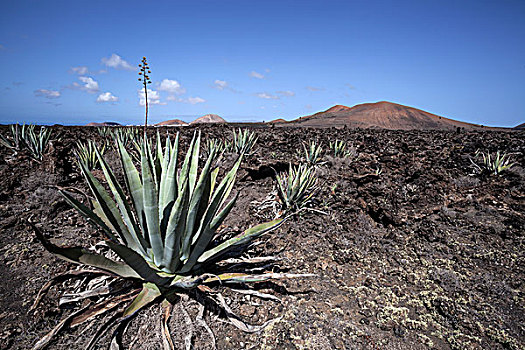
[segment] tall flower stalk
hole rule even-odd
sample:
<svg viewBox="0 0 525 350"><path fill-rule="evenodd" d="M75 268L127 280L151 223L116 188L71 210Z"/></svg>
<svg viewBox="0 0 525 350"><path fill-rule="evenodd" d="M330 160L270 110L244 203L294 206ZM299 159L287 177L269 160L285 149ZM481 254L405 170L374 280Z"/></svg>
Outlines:
<svg viewBox="0 0 525 350"><path fill-rule="evenodd" d="M151 72L145 56L142 59L141 64L138 65L140 70L138 74L141 76L137 79L143 83L145 96L145 115L144 134L145 136L148 120L148 104L147 85L152 83L151 82L149 75Z"/></svg>

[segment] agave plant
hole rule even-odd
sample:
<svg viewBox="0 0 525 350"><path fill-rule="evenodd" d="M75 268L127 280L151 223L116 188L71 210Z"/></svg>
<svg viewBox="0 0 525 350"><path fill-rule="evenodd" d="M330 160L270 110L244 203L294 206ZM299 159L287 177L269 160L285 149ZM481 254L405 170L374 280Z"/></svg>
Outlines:
<svg viewBox="0 0 525 350"><path fill-rule="evenodd" d="M305 155L305 160L307 164L314 167L318 166L322 164L321 159L323 150L322 149L321 145L318 145L315 141L311 141L308 147L307 146L303 144L303 147Z"/></svg>
<svg viewBox="0 0 525 350"><path fill-rule="evenodd" d="M30 125L29 129L27 131L26 137L24 138L26 146L33 158L38 160L42 160L43 156L48 144L51 135L51 131L49 128L41 127L39 133L37 134L34 129L34 125Z"/></svg>
<svg viewBox="0 0 525 350"><path fill-rule="evenodd" d="M77 148L76 153L77 157L80 161L80 162L84 163L89 170L95 169L99 163L98 157L96 151L97 146L94 141L89 140L85 143L78 141L77 144ZM107 145L103 144L99 151L101 155L105 155L104 154L106 150L106 146Z"/></svg>
<svg viewBox="0 0 525 350"><path fill-rule="evenodd" d="M141 149L140 172L135 166L121 139L116 139L127 191L131 199L127 200L125 188L121 186L99 150L95 146L95 153L103 171L112 196L93 175L84 161L79 160L80 169L94 197L92 210L65 191L60 191L69 204L104 232L108 246L122 261L116 261L81 248L58 247L45 240L41 234L37 235L47 249L65 260L91 266L125 278L139 279L143 282L142 291L124 312L123 317L129 316L154 299L161 296L167 298L173 292L181 292L214 282L256 282L276 278L296 277L300 275L274 274L270 273L257 275L227 271L222 273L216 262L231 253L239 251L257 237L276 228L284 222L281 218L255 226L232 238L222 240L217 231L234 206L238 194L228 201L243 154L219 183L217 179L219 169L211 167L217 156L217 147L211 147L204 166L198 175L200 135L194 135L182 164L178 164L179 134L172 144L168 135L163 151L159 137L153 152L145 135ZM211 266L220 272L209 274Z"/></svg>
<svg viewBox="0 0 525 350"><path fill-rule="evenodd" d="M15 152L20 151L24 143L23 135L25 132L26 125L24 124L21 128L18 123L16 124L11 124L9 128L11 134L10 138L1 134L0 135L0 143L6 147L15 151Z"/></svg>
<svg viewBox="0 0 525 350"><path fill-rule="evenodd" d="M10 126L12 140L3 136L0 137L0 142L7 147L12 149L16 152L21 150L24 148L28 150L31 157L39 161L42 159L48 144L51 135L51 131L49 128L41 127L38 133L35 130L35 125L29 124L20 126L18 123Z"/></svg>
<svg viewBox="0 0 525 350"><path fill-rule="evenodd" d="M495 156L493 156L488 152L476 152L476 156L481 153L483 160L481 166L476 163L471 159L470 159L474 166L481 172L486 172L490 174L496 175L500 175L504 171L509 169L516 164L512 163L510 159L506 153L500 154L500 151L497 151Z"/></svg>
<svg viewBox="0 0 525 350"><path fill-rule="evenodd" d="M354 158L358 155L357 154L356 150L352 147L347 149L347 145L344 141L340 140L333 141L335 142L330 141L329 146L329 147L332 151L334 157L339 158Z"/></svg>
<svg viewBox="0 0 525 350"><path fill-rule="evenodd" d="M111 129L110 134L113 139L119 139L121 143L123 143L125 147L137 142L137 138L139 134L139 130L137 128L131 127L121 127L117 128Z"/></svg>
<svg viewBox="0 0 525 350"><path fill-rule="evenodd" d="M233 132L233 138L231 147L232 147L231 151L236 154L250 154L251 150L257 141L257 138L254 132L251 132L246 129L242 130L239 128L237 133L234 129Z"/></svg>
<svg viewBox="0 0 525 350"><path fill-rule="evenodd" d="M302 208L308 203L314 195L317 189L317 179L314 168L304 164L294 167L290 163L288 173L280 174L276 175L277 185L277 192L283 209L286 214Z"/></svg>

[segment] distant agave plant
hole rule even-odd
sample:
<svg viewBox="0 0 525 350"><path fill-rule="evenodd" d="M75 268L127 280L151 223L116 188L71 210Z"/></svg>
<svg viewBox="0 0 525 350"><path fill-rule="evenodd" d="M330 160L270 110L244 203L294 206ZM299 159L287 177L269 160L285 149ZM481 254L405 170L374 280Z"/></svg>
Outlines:
<svg viewBox="0 0 525 350"><path fill-rule="evenodd" d="M38 238L49 251L68 261L88 265L122 277L140 280L143 284L142 290L122 315L124 319L159 297L166 298L175 292L183 292L212 282L231 283L247 283L279 278L298 277L302 275L272 273L254 274L225 270L221 273L221 267L214 263L233 253L237 253L258 237L280 226L285 219L280 218L257 225L232 238L222 240L217 231L234 206L239 193L228 201L243 154L238 159L221 181L217 181L219 169L212 166L218 154L218 147L210 145L209 153L204 166L198 175L200 135L194 135L182 164L178 164L179 134L173 144L167 136L163 151L159 136L153 152L146 136L141 144L139 170L135 167L129 154L120 139L116 140L129 200L125 191L99 150L95 146L95 153L105 176L111 195L90 171L85 161L79 160L80 169L95 199L92 210L65 191L60 191L68 203L105 233L107 245L122 261L117 261L81 248L58 247L49 242L35 229Z"/></svg>
<svg viewBox="0 0 525 350"><path fill-rule="evenodd" d="M319 146L315 141L310 141L308 148L307 146L303 144L303 146L305 157L306 163L313 167L317 166L322 165L322 163L321 159L323 150L320 144Z"/></svg>
<svg viewBox="0 0 525 350"><path fill-rule="evenodd" d="M85 143L78 141L77 146L76 155L80 162L84 163L89 170L95 169L99 163L96 149L97 147L94 141L89 140ZM104 144L101 148L99 152L102 155L106 152L106 145Z"/></svg>
<svg viewBox="0 0 525 350"><path fill-rule="evenodd" d="M482 152L476 151L476 156L481 153L483 160L480 166L470 158L470 160L475 167L481 172L484 172L495 175L499 175L503 172L511 168L516 163L511 163L510 159L506 153L499 154L501 153L498 150L493 157L489 152Z"/></svg>
<svg viewBox="0 0 525 350"><path fill-rule="evenodd" d="M232 148L232 152L239 155L242 154L250 154L251 151L258 139L254 132L251 132L246 129L244 130L238 129L238 133L233 129L233 138L231 146Z"/></svg>
<svg viewBox="0 0 525 350"><path fill-rule="evenodd" d="M289 214L304 207L313 197L317 189L317 177L315 173L315 169L307 164L302 164L296 167L294 167L290 164L288 173L280 174L276 175L277 188L277 192L283 209L285 213Z"/></svg>

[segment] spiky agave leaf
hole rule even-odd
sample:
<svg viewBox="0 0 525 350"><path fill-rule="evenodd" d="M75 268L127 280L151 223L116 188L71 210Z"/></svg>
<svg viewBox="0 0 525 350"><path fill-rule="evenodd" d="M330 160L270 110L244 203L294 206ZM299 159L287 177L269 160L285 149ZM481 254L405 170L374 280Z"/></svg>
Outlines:
<svg viewBox="0 0 525 350"><path fill-rule="evenodd" d="M250 154L251 150L257 141L258 139L254 132L251 132L246 129L242 131L239 127L238 133L233 129L232 151L237 154L241 155L242 154Z"/></svg>

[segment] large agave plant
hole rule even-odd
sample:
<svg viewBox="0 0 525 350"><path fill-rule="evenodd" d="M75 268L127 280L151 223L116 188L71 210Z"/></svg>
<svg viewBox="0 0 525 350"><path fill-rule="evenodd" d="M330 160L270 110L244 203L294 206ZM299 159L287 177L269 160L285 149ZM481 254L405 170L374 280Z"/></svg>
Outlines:
<svg viewBox="0 0 525 350"><path fill-rule="evenodd" d="M116 140L126 186L121 185L96 146L95 152L106 179L109 193L89 170L85 162L79 161L80 168L94 197L92 210L65 191L60 192L71 205L105 233L107 246L122 260L117 261L79 247L59 247L46 240L37 228L33 226L45 248L67 261L88 265L121 277L141 280L143 284L142 290L122 314L123 319L134 314L143 307L159 297L168 298L174 292L180 292L214 282L239 283L257 282L271 279L307 276L275 273L251 274L224 269L224 263L213 264L230 253L238 253L255 238L279 226L285 219L279 218L253 227L234 237L221 240L217 231L234 206L238 195L229 199L243 154L219 183L217 179L219 169L212 166L217 156L217 148L212 146L202 170L198 174L200 135L194 135L182 164L178 164L179 135L173 143L167 137L164 149L158 136L153 153L147 138L142 142L140 168L136 168L130 155L120 139ZM210 274L210 266L214 265L214 274Z"/></svg>

